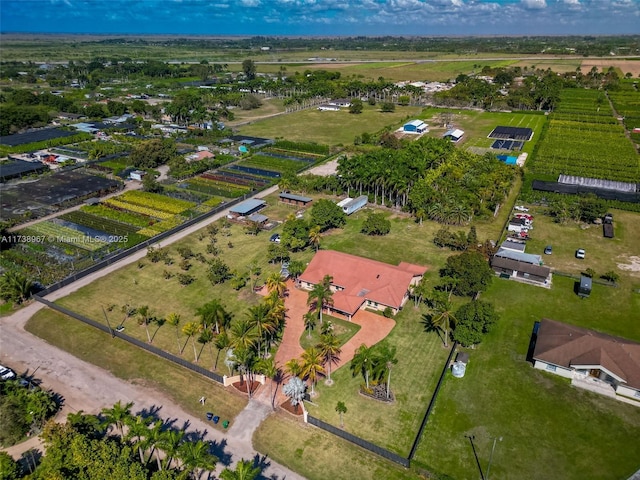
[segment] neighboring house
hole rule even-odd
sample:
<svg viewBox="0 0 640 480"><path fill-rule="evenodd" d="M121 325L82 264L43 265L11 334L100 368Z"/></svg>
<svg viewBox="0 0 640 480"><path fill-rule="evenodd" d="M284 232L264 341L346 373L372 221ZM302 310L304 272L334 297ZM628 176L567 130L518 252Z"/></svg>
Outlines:
<svg viewBox="0 0 640 480"><path fill-rule="evenodd" d="M297 206L307 206L313 199L311 198L297 195L286 192L282 192L279 196L281 202Z"/></svg>
<svg viewBox="0 0 640 480"><path fill-rule="evenodd" d="M205 159L214 158L216 154L214 154L209 151L202 150L188 156L186 161L192 162L197 161L201 161Z"/></svg>
<svg viewBox="0 0 640 480"><path fill-rule="evenodd" d="M336 106L342 108L347 108L351 106L351 100L347 98L342 98L344 99L335 99L328 101L328 105L332 106Z"/></svg>
<svg viewBox="0 0 640 480"><path fill-rule="evenodd" d="M510 250L518 252L524 253L526 245L525 243L513 241L514 240L506 240L501 244L500 249Z"/></svg>
<svg viewBox="0 0 640 480"><path fill-rule="evenodd" d="M343 212L348 215L354 213L364 207L368 202L368 198L366 195L362 195L354 199L352 198L346 198L337 203L338 206L342 208Z"/></svg>
<svg viewBox="0 0 640 480"><path fill-rule="evenodd" d="M443 138L448 139L453 142L457 142L463 137L464 133L464 131L459 129L449 129L443 136Z"/></svg>
<svg viewBox="0 0 640 480"><path fill-rule="evenodd" d="M317 109L321 111L340 111L340 107L336 105L322 104L318 106Z"/></svg>
<svg viewBox="0 0 640 480"><path fill-rule="evenodd" d="M230 208L229 212L229 216L233 218L237 218L243 216L248 216L259 211L267 205L265 201L257 199L249 199L234 206Z"/></svg>
<svg viewBox="0 0 640 480"><path fill-rule="evenodd" d="M420 134L428 132L428 125L421 120L413 120L403 125L403 132L413 134Z"/></svg>
<svg viewBox="0 0 640 480"><path fill-rule="evenodd" d="M536 265L542 265L543 263L541 255L531 254L526 253L518 251L511 249L506 249L501 246L495 254L495 257L501 257L510 259L525 263Z"/></svg>
<svg viewBox="0 0 640 480"><path fill-rule="evenodd" d="M409 288L419 282L426 271L426 267L403 262L396 266L339 252L326 250L319 250L298 280L302 288L309 290L322 281L326 274L333 278L331 286L333 305L329 307L329 313L341 315L349 320L360 309L370 309L382 311L389 307L394 314L402 308L409 296Z"/></svg>
<svg viewBox="0 0 640 480"><path fill-rule="evenodd" d="M620 395L640 402L640 343L548 319L543 319L538 325L533 356L535 368L548 371L572 380L573 385L620 399Z"/></svg>
<svg viewBox="0 0 640 480"><path fill-rule="evenodd" d="M134 170L130 172L129 177L131 180L142 181L144 177L146 174L146 172L141 170Z"/></svg>
<svg viewBox="0 0 640 480"><path fill-rule="evenodd" d="M507 278L549 288L551 287L552 279L552 273L549 267L517 260L515 259L498 256L494 256L491 260L490 264L495 273L502 278Z"/></svg>

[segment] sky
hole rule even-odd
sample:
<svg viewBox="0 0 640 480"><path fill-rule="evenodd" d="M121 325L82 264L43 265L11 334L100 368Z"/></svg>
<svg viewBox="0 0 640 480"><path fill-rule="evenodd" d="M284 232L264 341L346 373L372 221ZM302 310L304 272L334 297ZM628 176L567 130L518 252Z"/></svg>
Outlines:
<svg viewBox="0 0 640 480"><path fill-rule="evenodd" d="M503 35L628 34L640 33L640 0L0 0L0 32L115 34L237 35L345 36L366 35Z"/></svg>

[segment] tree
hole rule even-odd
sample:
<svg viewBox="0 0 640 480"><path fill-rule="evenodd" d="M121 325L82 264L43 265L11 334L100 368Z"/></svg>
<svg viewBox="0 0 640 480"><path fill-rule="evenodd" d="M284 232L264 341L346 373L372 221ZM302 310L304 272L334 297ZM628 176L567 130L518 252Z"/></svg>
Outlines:
<svg viewBox="0 0 640 480"><path fill-rule="evenodd" d="M340 426L344 428L343 415L347 413L347 408L344 402L340 401L338 401L336 405L335 410L339 414L340 420Z"/></svg>
<svg viewBox="0 0 640 480"><path fill-rule="evenodd" d="M178 455L183 465L187 471L195 472L199 472L196 478L200 477L201 470L210 471L214 469L218 459L209 451L209 443L200 439L195 441L186 441L181 444L178 450Z"/></svg>
<svg viewBox="0 0 640 480"><path fill-rule="evenodd" d="M361 233L369 235L385 235L389 233L391 228L391 222L385 218L384 214L380 213L376 213L370 212L364 222L361 229Z"/></svg>
<svg viewBox="0 0 640 480"><path fill-rule="evenodd" d="M283 388L283 392L289 399L292 406L296 407L297 412L298 406L303 400L306 389L306 385L301 379L296 376L290 378Z"/></svg>
<svg viewBox="0 0 640 480"><path fill-rule="evenodd" d="M249 308L247 315L250 325L255 329L258 343L258 352L261 352L262 343L267 337L275 332L276 326L273 320L269 314L270 312L270 307L265 303L261 303ZM265 343L265 357L266 353L266 341Z"/></svg>
<svg viewBox="0 0 640 480"><path fill-rule="evenodd" d="M189 322L182 327L182 333L187 336L187 341L191 338L194 354L194 360L196 364L198 360L198 354L196 349L195 340L195 336L200 330L200 325L196 322Z"/></svg>
<svg viewBox="0 0 640 480"><path fill-rule="evenodd" d="M181 318L179 314L172 312L166 318L166 322L175 328L176 338L179 353L182 354L182 351L179 340L180 334L179 326Z"/></svg>
<svg viewBox="0 0 640 480"><path fill-rule="evenodd" d="M171 468L172 461L176 455L178 455L180 446L182 443L186 433L182 430L168 429L163 434L157 445L165 454L165 461L163 467L166 469Z"/></svg>
<svg viewBox="0 0 640 480"><path fill-rule="evenodd" d="M290 257L289 251L288 251L286 246L282 244L270 243L267 250L267 258L270 263L274 263L277 261L281 262L289 259Z"/></svg>
<svg viewBox="0 0 640 480"><path fill-rule="evenodd" d="M292 358L294 359L289 360L285 365L285 370L290 376L295 377L299 376L301 374L302 368L302 367L298 359Z"/></svg>
<svg viewBox="0 0 640 480"><path fill-rule="evenodd" d="M266 377L270 379L270 396L272 408L275 409L274 402L275 398L273 392L273 382L280 378L281 372L276 363L273 357L263 358L259 359L256 365L257 371L261 373Z"/></svg>
<svg viewBox="0 0 640 480"><path fill-rule="evenodd" d="M305 269L305 263L299 260L293 260L289 262L289 272L292 277L297 280L298 277L303 273Z"/></svg>
<svg viewBox="0 0 640 480"><path fill-rule="evenodd" d="M202 326L206 329L210 326L214 326L216 334L219 334L221 327L224 328L228 325L231 317L219 300L215 299L206 303L196 310L196 315L200 316Z"/></svg>
<svg viewBox="0 0 640 480"><path fill-rule="evenodd" d="M209 267L207 276L213 285L219 284L223 283L231 277L229 266L220 259L216 258L209 262Z"/></svg>
<svg viewBox="0 0 640 480"><path fill-rule="evenodd" d="M130 158L132 165L138 168L154 168L160 165L168 163L177 153L175 142L169 139L153 139L137 143L131 151Z"/></svg>
<svg viewBox="0 0 640 480"><path fill-rule="evenodd" d="M318 347L327 365L328 378L327 376L328 385L332 383L331 376L331 364L338 361L341 351L340 342L336 336L332 333L322 334Z"/></svg>
<svg viewBox="0 0 640 480"><path fill-rule="evenodd" d="M316 251L316 252L319 250L322 237L320 230L320 226L316 226L312 228L311 228L309 232L309 241Z"/></svg>
<svg viewBox="0 0 640 480"><path fill-rule="evenodd" d="M325 275L320 283L316 284L308 294L307 305L311 305L313 309L318 310L320 322L322 325L322 312L325 305L329 306L333 305L333 301L332 297L333 293L331 289L331 283L334 279L329 275Z"/></svg>
<svg viewBox="0 0 640 480"><path fill-rule="evenodd" d="M424 316L424 322L427 330L433 330L443 334L442 336L444 347L448 347L448 343L449 333L451 329L456 323L456 317L453 311L453 304L447 300L442 300L440 301L436 301L431 308L431 313Z"/></svg>
<svg viewBox="0 0 640 480"><path fill-rule="evenodd" d="M369 381L371 373L373 369L374 357L374 353L372 348L368 347L363 343L355 352L353 359L351 361L350 368L352 372L352 377L362 373L365 380L366 389L369 389Z"/></svg>
<svg viewBox="0 0 640 480"><path fill-rule="evenodd" d="M236 465L235 469L226 468L221 472L220 477L221 480L255 480L261 472L261 468L258 466L254 466L253 461L241 459Z"/></svg>
<svg viewBox="0 0 640 480"><path fill-rule="evenodd" d="M252 80L255 79L256 75L256 66L253 60L249 59L245 59L242 63L242 69L244 73L244 74L248 80Z"/></svg>
<svg viewBox="0 0 640 480"><path fill-rule="evenodd" d="M395 104L391 102L384 102L381 107L381 111L385 113L395 112Z"/></svg>
<svg viewBox="0 0 640 480"><path fill-rule="evenodd" d="M318 317L316 313L312 311L309 311L303 315L303 320L305 328L308 332L308 338L311 338L311 333L314 328L315 328Z"/></svg>
<svg viewBox="0 0 640 480"><path fill-rule="evenodd" d="M351 100L351 104L349 107L349 112L352 114L359 114L363 112L363 103L361 99L356 98Z"/></svg>
<svg viewBox="0 0 640 480"><path fill-rule="evenodd" d="M376 360L381 378L385 372L387 377L386 382L386 394L388 400L390 397L390 386L391 372L393 365L397 364L398 361L396 357L396 347L383 343L379 349L378 357Z"/></svg>
<svg viewBox="0 0 640 480"><path fill-rule="evenodd" d="M494 273L481 253L474 251L467 251L459 255L449 257L444 268L440 272L440 277L450 277L456 281L453 291L457 294L463 296L472 296L482 291L486 290L493 280Z"/></svg>
<svg viewBox="0 0 640 480"><path fill-rule="evenodd" d="M104 424L108 426L114 425L119 431L121 437L124 436L123 426L131 419L131 409L133 406L133 402L130 402L123 405L120 400L110 408L103 408L101 413L104 418Z"/></svg>
<svg viewBox="0 0 640 480"><path fill-rule="evenodd" d="M287 290L287 286L280 272L272 272L267 279L265 284L267 289L270 293L275 291L279 298L283 298Z"/></svg>
<svg viewBox="0 0 640 480"><path fill-rule="evenodd" d="M342 209L335 203L327 199L319 199L313 206L311 210L310 223L311 225L319 227L321 232L331 228L340 228L346 224L346 215Z"/></svg>
<svg viewBox="0 0 640 480"><path fill-rule="evenodd" d="M9 270L5 272L0 280L0 298L6 301L11 301L17 304L23 303L32 293L34 286L33 282L23 275L14 270Z"/></svg>
<svg viewBox="0 0 640 480"><path fill-rule="evenodd" d="M320 351L315 347L310 347L302 353L302 373L311 383L311 395L314 395L314 387L317 381L318 375L324 373L323 358Z"/></svg>
<svg viewBox="0 0 640 480"><path fill-rule="evenodd" d="M299 219L295 217L287 220L283 225L281 239L281 244L294 251L302 249L307 246L309 239L309 224L303 219Z"/></svg>
<svg viewBox="0 0 640 480"><path fill-rule="evenodd" d="M23 477L21 474L22 470L18 462L14 461L12 457L7 453L1 450L0 455L0 472L2 480L16 480Z"/></svg>
<svg viewBox="0 0 640 480"><path fill-rule="evenodd" d="M148 327L153 320L153 316L150 309L148 305L143 305L137 309L138 319L138 324L143 326L144 324L149 343L152 343L152 339L151 339Z"/></svg>

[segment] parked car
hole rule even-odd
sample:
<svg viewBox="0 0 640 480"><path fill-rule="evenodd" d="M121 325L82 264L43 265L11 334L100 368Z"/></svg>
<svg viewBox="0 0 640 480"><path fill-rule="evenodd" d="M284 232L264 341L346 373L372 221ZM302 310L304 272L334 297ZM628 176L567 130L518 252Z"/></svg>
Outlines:
<svg viewBox="0 0 640 480"><path fill-rule="evenodd" d="M578 249L575 254L576 258L580 259L584 259L586 253L584 249Z"/></svg>
<svg viewBox="0 0 640 480"><path fill-rule="evenodd" d="M547 245L544 250L544 254L549 255L553 254L552 253L552 247L551 245Z"/></svg>
<svg viewBox="0 0 640 480"><path fill-rule="evenodd" d="M9 368L0 365L0 378L3 380L10 380L15 378L16 376L14 371Z"/></svg>
<svg viewBox="0 0 640 480"><path fill-rule="evenodd" d="M279 234L274 234L270 237L270 241L276 243L280 243L281 239Z"/></svg>
<svg viewBox="0 0 640 480"><path fill-rule="evenodd" d="M517 206L515 206L514 209L521 212L528 212L529 210L529 209L523 206L519 205Z"/></svg>

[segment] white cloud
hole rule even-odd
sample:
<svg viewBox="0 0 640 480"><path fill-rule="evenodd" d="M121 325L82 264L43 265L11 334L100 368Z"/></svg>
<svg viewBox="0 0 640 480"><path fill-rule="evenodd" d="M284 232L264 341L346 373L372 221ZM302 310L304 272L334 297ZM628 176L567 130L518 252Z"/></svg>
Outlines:
<svg viewBox="0 0 640 480"><path fill-rule="evenodd" d="M547 7L546 0L522 0L522 4L525 8L530 9L543 9Z"/></svg>

